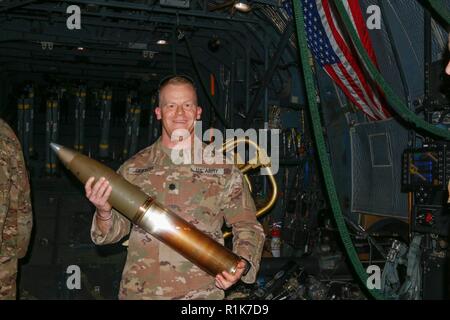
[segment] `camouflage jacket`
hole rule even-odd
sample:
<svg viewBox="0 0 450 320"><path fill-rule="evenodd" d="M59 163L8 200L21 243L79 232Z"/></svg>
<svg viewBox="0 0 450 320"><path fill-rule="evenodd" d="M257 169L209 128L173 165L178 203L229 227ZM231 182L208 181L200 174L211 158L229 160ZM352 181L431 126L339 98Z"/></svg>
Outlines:
<svg viewBox="0 0 450 320"><path fill-rule="evenodd" d="M120 167L119 173L132 183L139 186L146 193L220 243L224 243L221 229L224 221L233 230L233 251L250 262L251 266L249 272L240 279L247 283L255 282L265 237L262 227L255 217L256 211L253 200L241 173L235 166L229 164L217 165L175 165L170 158L171 150L162 146L159 139L155 144L139 152ZM97 245L118 242L131 231L127 259L123 272L119 295L119 299L222 299L225 293L215 286L215 279L151 235L135 225L131 226L130 221L113 209L113 224L108 234L103 235L96 225L96 220L94 216L91 234L93 240Z"/></svg>
<svg viewBox="0 0 450 320"><path fill-rule="evenodd" d="M32 226L32 213L30 195L30 188L28 176L24 161L23 155L19 141L13 131L4 121L0 119L0 263L11 258L21 258L25 256L28 246L30 238Z"/></svg>

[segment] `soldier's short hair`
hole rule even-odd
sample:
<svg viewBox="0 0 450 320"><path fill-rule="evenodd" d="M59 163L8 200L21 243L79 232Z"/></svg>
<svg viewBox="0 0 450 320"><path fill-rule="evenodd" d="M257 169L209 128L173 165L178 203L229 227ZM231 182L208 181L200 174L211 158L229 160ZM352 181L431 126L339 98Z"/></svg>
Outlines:
<svg viewBox="0 0 450 320"><path fill-rule="evenodd" d="M158 100L158 105L159 103L160 97L160 93L165 86L170 85L181 85L185 84L190 85L196 92L196 86L194 81L190 76L177 74L178 75L169 75L163 78L160 82L158 86L157 96Z"/></svg>
<svg viewBox="0 0 450 320"><path fill-rule="evenodd" d="M185 84L191 85L196 90L196 86L194 80L190 77L186 75L171 75L164 77L160 82L158 88L159 93L164 87L170 84L174 85Z"/></svg>

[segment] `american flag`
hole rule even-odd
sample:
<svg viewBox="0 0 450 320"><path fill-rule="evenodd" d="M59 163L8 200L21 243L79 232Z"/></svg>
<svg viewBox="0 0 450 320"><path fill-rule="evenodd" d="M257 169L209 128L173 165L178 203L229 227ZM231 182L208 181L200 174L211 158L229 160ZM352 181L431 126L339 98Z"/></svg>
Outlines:
<svg viewBox="0 0 450 320"><path fill-rule="evenodd" d="M351 41L345 39L340 29L336 19L337 15L333 11L328 0L302 0L308 46L317 62L343 91L350 101L351 101L371 119L376 120L387 119L390 115L383 105L384 100L378 88L374 85L370 85L366 80L360 64L352 51L350 44ZM377 64L376 58L368 33L358 0L348 0L343 2L356 30L366 49L373 63Z"/></svg>

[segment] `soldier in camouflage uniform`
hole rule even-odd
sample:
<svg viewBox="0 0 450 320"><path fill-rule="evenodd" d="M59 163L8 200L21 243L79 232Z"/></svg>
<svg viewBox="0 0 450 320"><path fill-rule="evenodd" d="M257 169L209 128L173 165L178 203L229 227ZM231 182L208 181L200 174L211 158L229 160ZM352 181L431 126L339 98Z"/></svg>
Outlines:
<svg viewBox="0 0 450 320"><path fill-rule="evenodd" d="M92 224L91 235L94 242L99 245L118 242L131 231L127 259L123 272L119 295L119 299L223 299L224 291L240 279L247 283L255 282L265 237L262 227L255 217L256 211L253 200L240 171L232 164L186 164L176 165L172 160L171 153L175 145L171 139L173 131L180 128L188 130L193 138L194 121L200 118L201 108L197 106L197 98L193 84L183 77L172 77L160 84L160 106L155 109L158 120L162 120L163 132L158 141L135 155L120 167L119 173L132 183L141 187L143 191L223 245L222 225L224 220L233 230L233 251L242 258L234 275L224 272L214 278L137 226L131 226L130 222L111 207L107 201L112 190L107 181L101 179L93 185L93 178L89 179L85 185L86 195L97 208Z"/></svg>
<svg viewBox="0 0 450 320"><path fill-rule="evenodd" d="M32 226L32 216L29 181L20 144L12 129L0 118L0 300L6 299L11 300L16 299L16 282L18 259L25 256L29 243Z"/></svg>

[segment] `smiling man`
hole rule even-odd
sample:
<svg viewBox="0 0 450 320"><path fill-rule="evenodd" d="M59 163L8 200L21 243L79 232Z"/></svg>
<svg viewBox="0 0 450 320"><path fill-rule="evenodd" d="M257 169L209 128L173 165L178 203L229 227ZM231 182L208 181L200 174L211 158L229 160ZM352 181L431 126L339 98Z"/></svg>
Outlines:
<svg viewBox="0 0 450 320"><path fill-rule="evenodd" d="M186 82L183 77L168 79L166 84L163 83L159 98L160 106L155 109L157 119L162 121L162 131L161 141L164 146L172 149L176 147L186 147L186 141L193 136L195 121L200 119L202 108L197 105L197 97L193 86ZM180 136L180 133L187 133L191 136ZM180 137L183 141L180 145Z"/></svg>
<svg viewBox="0 0 450 320"><path fill-rule="evenodd" d="M198 105L194 82L185 76L172 76L163 80L159 87L159 105L155 110L156 117L162 122L162 135L155 143L139 152L121 166L119 172L125 179L138 186L146 193L220 243L224 243L221 229L224 220L233 230L233 252L242 257L234 274L224 272L213 277L208 274L142 229L135 225L131 226L130 222L111 207L107 200L112 191L107 181L101 179L94 184L92 178L85 184L86 196L97 208L93 221L91 233L92 239L98 245L118 242L131 231L126 264L122 276L119 295L119 299L223 299L224 291L241 279L248 284L254 282L258 270L265 236L262 228L255 216L256 212L255 205L241 173L234 165L226 164L186 164L178 165L173 162L171 156L174 149L184 152L192 151L194 143L194 130L195 122L200 119L202 109Z"/></svg>

